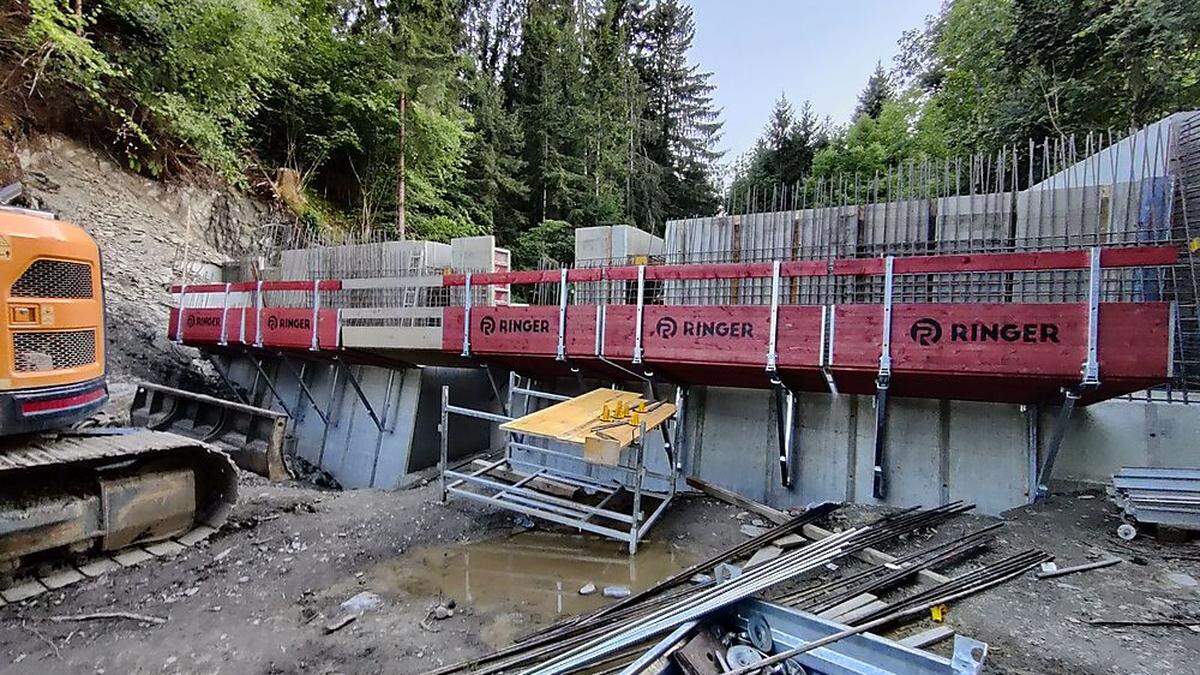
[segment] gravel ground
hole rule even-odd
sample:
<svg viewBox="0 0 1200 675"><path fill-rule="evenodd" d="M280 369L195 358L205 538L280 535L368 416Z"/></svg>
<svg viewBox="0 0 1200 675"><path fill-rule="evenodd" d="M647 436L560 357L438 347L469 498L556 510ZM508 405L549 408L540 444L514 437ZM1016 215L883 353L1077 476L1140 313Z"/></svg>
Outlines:
<svg viewBox="0 0 1200 675"><path fill-rule="evenodd" d="M155 560L0 610L0 671L18 673L417 673L483 653L552 617L516 602L484 603L459 597L452 618L425 621L432 607L447 600L444 587L395 582L382 571L440 564L434 551L452 555L463 543L494 541L500 550L511 533L524 527L509 515L459 501L440 506L434 485L401 492L329 492L292 484L273 485L247 475L232 523L210 540L169 561ZM1103 628L1087 625L1086 619L1200 613L1200 591L1179 574L1200 578L1197 561L1164 557L1200 554L1197 544L1162 545L1141 540L1117 546L1113 508L1097 496L1058 495L1045 505L1012 513L989 556L1009 554L1031 546L1054 552L1061 566L1085 561L1104 550L1129 558L1115 567L1042 582L1025 577L953 606L948 622L960 631L991 644L988 673L1198 673L1200 636L1186 628ZM740 527L755 518L707 497L681 498L652 533L658 551L678 551L678 565L741 541ZM896 551L922 546L995 521L967 515L891 548ZM361 591L375 592L383 603L335 632L325 632L342 613L338 605ZM160 626L130 621L52 621L52 617L120 609L167 619ZM833 526L871 518L873 510L850 506L840 511ZM659 568L638 563L590 562L646 570ZM920 623L898 628L898 635L927 627ZM573 577L562 592L575 593Z"/></svg>

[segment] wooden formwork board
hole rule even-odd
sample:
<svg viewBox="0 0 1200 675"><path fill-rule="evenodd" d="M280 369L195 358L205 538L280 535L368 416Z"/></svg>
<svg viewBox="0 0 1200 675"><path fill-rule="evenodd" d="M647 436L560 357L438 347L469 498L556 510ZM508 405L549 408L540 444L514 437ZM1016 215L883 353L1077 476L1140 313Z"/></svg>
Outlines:
<svg viewBox="0 0 1200 675"><path fill-rule="evenodd" d="M605 463L616 463L613 454L637 441L640 427L632 423L632 415L636 413L640 422L644 422L647 432L657 428L676 413L675 405L669 403L648 401L639 394L617 390L600 388L500 425L501 430L531 435L584 446L586 459L606 457ZM621 420L602 420L605 407L614 412L620 404L634 411L629 418ZM648 410L642 414L635 411L644 403Z"/></svg>

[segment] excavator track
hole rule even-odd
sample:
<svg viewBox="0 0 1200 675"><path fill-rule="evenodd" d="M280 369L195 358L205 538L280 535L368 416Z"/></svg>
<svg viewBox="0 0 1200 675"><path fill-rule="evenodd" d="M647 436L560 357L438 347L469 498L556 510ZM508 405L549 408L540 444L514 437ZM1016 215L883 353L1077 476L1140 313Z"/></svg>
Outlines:
<svg viewBox="0 0 1200 675"><path fill-rule="evenodd" d="M177 538L198 527L218 529L225 523L237 497L237 468L226 454L203 442L175 434L144 429L101 429L0 440L0 590L10 581L68 558L101 552L116 552Z"/></svg>

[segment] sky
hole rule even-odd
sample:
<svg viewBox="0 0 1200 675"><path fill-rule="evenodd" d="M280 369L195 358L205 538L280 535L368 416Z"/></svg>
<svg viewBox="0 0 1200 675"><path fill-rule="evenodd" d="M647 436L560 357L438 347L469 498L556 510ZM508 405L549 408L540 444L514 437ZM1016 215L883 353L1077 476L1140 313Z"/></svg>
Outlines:
<svg viewBox="0 0 1200 675"><path fill-rule="evenodd" d="M942 0L691 0L696 23L696 32L691 59L705 70L713 72L715 99L725 123L720 149L728 151L723 161L729 163L752 146L763 130L775 101L783 92L798 110L803 100L811 100L819 117L830 116L836 125L849 121L859 94L879 60L890 70L903 31L923 25L925 16L936 12Z"/></svg>

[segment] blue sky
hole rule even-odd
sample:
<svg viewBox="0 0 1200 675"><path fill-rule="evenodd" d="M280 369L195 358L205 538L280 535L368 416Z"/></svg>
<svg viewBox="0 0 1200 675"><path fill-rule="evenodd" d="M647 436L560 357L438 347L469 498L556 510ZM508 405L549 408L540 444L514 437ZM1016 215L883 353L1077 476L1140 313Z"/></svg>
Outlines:
<svg viewBox="0 0 1200 675"><path fill-rule="evenodd" d="M942 0L842 0L838 2L811 0L691 0L696 20L696 35L691 58L714 75L716 104L723 109L724 134L720 147L728 151L724 161L729 162L751 147L763 129L775 100L784 92L797 108L807 98L821 117L830 116L835 123L846 123L853 112L858 94L880 58L888 69L898 49L897 42L905 30L923 25L925 15L936 12Z"/></svg>

